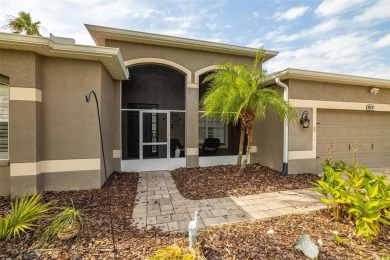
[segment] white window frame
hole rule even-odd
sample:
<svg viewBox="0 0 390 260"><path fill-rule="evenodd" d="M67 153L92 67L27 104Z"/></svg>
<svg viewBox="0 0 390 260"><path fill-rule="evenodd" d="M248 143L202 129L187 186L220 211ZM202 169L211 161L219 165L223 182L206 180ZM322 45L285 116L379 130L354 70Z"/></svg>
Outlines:
<svg viewBox="0 0 390 260"><path fill-rule="evenodd" d="M225 123L223 123L224 127L223 126L224 130L223 143L221 140L220 148L227 148L228 146L228 125ZM208 117L203 117L205 119L206 123L205 130L206 130L206 134L205 138L208 138L208 130L209 126L208 125L209 119L206 118ZM202 114L205 112L203 111L199 111L199 121L202 119ZM203 142L201 142L200 138L199 139L199 146L202 146L203 144ZM200 129L200 125L197 127ZM200 137L200 131L199 132L199 137Z"/></svg>

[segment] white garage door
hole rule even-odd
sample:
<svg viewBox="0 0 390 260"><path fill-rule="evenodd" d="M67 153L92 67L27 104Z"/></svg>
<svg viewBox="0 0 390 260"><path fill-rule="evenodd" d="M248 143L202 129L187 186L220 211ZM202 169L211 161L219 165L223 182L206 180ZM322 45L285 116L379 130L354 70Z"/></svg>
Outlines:
<svg viewBox="0 0 390 260"><path fill-rule="evenodd" d="M358 163L363 164L369 167L390 167L390 113L365 111L328 110L322 109L317 110L317 171L321 171L321 164L327 159L327 149L333 144L333 161L342 160L351 163L353 146L356 141L356 159Z"/></svg>

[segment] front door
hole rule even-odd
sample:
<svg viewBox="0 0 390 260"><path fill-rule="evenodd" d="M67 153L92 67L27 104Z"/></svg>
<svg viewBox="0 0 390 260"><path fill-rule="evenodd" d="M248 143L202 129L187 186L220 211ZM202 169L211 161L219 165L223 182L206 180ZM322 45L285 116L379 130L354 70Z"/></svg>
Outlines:
<svg viewBox="0 0 390 260"><path fill-rule="evenodd" d="M168 170L168 158L169 154L168 145L168 136L170 136L170 130L168 122L170 122L169 115L168 111L148 110L141 110L140 125L142 127L140 133L142 133L141 138L140 148L141 154L141 165L142 171Z"/></svg>

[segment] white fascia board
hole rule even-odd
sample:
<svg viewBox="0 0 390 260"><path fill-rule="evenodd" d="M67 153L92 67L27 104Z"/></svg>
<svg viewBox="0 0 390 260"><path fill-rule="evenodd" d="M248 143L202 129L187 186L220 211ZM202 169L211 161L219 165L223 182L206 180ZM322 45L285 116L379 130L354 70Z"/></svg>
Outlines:
<svg viewBox="0 0 390 260"><path fill-rule="evenodd" d="M65 57L67 53L72 54L76 54L80 56L79 59L85 59L88 57L93 60L100 61L103 59L111 59L111 62L113 62L117 71L113 71L107 67L107 69L112 77L117 80L128 79L128 72L124 65L122 54L118 48L95 46L66 44L56 43L48 38L36 36L32 36L20 35L5 33L0 33L0 46L1 48L1 43L12 44L16 46L28 46L33 47L31 51L36 51L37 53L42 54L38 49L34 50L34 47L43 48L54 57L58 56Z"/></svg>
<svg viewBox="0 0 390 260"><path fill-rule="evenodd" d="M277 74L270 80L268 84L275 84L275 78L278 77L282 80L291 79L311 80L312 81L325 82L343 84L353 85L374 87L385 88L390 88L390 80L357 76L341 74L323 72L295 69L287 68L289 69L284 70Z"/></svg>
<svg viewBox="0 0 390 260"><path fill-rule="evenodd" d="M115 40L115 37L123 37L123 39L128 39L137 42L182 48L210 51L224 53L231 53L236 55L240 55L254 57L259 49L254 48L232 45L185 38L170 36L134 31L107 27L85 24L86 27L97 45L101 45L103 43L100 38L104 36L111 36L106 39L111 39ZM265 53L268 58L264 62L276 56L280 52L266 50Z"/></svg>

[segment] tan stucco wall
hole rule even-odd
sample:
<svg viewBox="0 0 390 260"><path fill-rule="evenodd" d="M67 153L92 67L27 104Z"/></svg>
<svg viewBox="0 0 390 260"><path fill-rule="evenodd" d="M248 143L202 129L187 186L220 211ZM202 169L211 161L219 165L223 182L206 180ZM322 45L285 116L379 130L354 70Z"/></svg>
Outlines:
<svg viewBox="0 0 390 260"><path fill-rule="evenodd" d="M311 150L313 147L312 141L313 139L313 108L303 108L299 107L295 109L298 117L298 121L294 121L289 124L289 151L304 151ZM300 123L299 121L304 111L308 111L308 118L312 120L311 121L309 127L310 128L303 128Z"/></svg>
<svg viewBox="0 0 390 260"><path fill-rule="evenodd" d="M125 42L109 40L106 40L105 46L110 47L119 47L125 61L128 60L140 58L158 58L172 61L181 65L193 72L191 82L194 82L194 72L211 65L217 65L223 62L231 62L237 64L247 64L251 66L253 62L253 58L249 57L245 57L226 54L192 50L181 48L175 48L163 46Z"/></svg>
<svg viewBox="0 0 390 260"><path fill-rule="evenodd" d="M37 56L34 52L16 51L0 49L0 73L8 77L9 77L9 85L16 87L16 86L23 87L32 87L39 88L38 83L36 79L36 70L35 65Z"/></svg>
<svg viewBox="0 0 390 260"><path fill-rule="evenodd" d="M353 102L371 104L388 104L390 99L390 89L380 88L379 93L375 96L368 91L373 87L333 83L312 81L306 80L290 79L286 82L289 86L290 99L305 100L312 100L338 102L349 102L345 104ZM316 160L324 160L314 158L317 152L313 150L313 136L316 135L316 123L318 122L313 121L313 114L316 112L318 116L318 109L309 107L297 107L298 115L299 118L304 110L309 111L309 117L311 120L310 129L304 129L297 123L297 128L290 127L289 136L290 151L304 151L308 152L306 155L310 154L311 158L289 159L289 172L291 173L316 172ZM301 157L306 157L303 153Z"/></svg>
<svg viewBox="0 0 390 260"><path fill-rule="evenodd" d="M79 60L54 58L44 57L44 87L42 95L43 103L44 126L43 130L44 138L44 160L83 159L100 157L99 144L100 139L96 111L96 105L93 98L90 103L86 102L85 97L91 90L95 90L96 94L100 97L100 64L96 62Z"/></svg>
<svg viewBox="0 0 390 260"><path fill-rule="evenodd" d="M110 40L105 40L105 46L110 47L115 47L120 48L122 54L125 61L129 61L134 59L147 58L153 58L165 60L175 63L187 69L191 72L191 78L187 78L186 82L195 85L190 87L187 85L185 94L186 124L186 136L185 140L186 152L186 167L194 167L198 165L199 132L198 126L199 122L199 99L199 92L198 85L193 84L199 80L195 78L195 72L207 67L220 64L223 62L230 62L236 64L247 64L251 67L254 58L227 54L217 53L195 50L191 50L183 48L175 48L164 46L126 42Z"/></svg>
<svg viewBox="0 0 390 260"><path fill-rule="evenodd" d="M389 103L390 97L390 89L381 88L378 95L374 95L369 92L370 87L364 86L358 86L323 82L309 81L303 80L291 79L287 82L289 82L290 91L289 93L290 99L298 99L319 100L330 101L353 102L381 103L385 104Z"/></svg>
<svg viewBox="0 0 390 260"><path fill-rule="evenodd" d="M0 161L0 196L8 196L10 193L10 167L8 166L8 162L6 163L1 163Z"/></svg>
<svg viewBox="0 0 390 260"><path fill-rule="evenodd" d="M101 93L100 100L101 110L102 126L103 138L106 162L107 176L108 176L114 171L120 171L120 158L113 158L113 150L120 150L120 82L112 79L102 64L100 69L101 77ZM101 161L101 183L103 184L105 181L103 161ZM95 124L96 129L98 124Z"/></svg>
<svg viewBox="0 0 390 260"><path fill-rule="evenodd" d="M282 170L283 162L283 123L275 112L271 111L267 111L265 120L261 122L257 122L254 129L253 146L257 146L257 153L251 154L251 162L255 163L259 163L280 171Z"/></svg>
<svg viewBox="0 0 390 260"><path fill-rule="evenodd" d="M96 109L96 104L93 97L90 103L85 102L85 96L93 89L104 104L104 119L110 121L105 125L106 155L108 162L108 174L120 168L120 160L112 158L112 149L119 149L119 95L120 81L114 81L100 62L71 59L66 59L41 56L31 52L0 50L0 75L8 80L11 88L35 88L41 91L42 101L10 100L10 166L2 165L0 177L0 195L19 195L26 191L35 192L41 190L60 190L98 188L102 185L102 170L88 170L68 171L60 170L67 168L72 169L73 161L79 159L99 159L101 155L100 150L100 140ZM36 169L32 165L36 164L37 174L29 172L12 175L12 165L24 166L20 163L26 163L30 165L25 169ZM39 172L44 162L55 162L55 168L51 167L50 172ZM102 88L105 95L102 99Z"/></svg>

